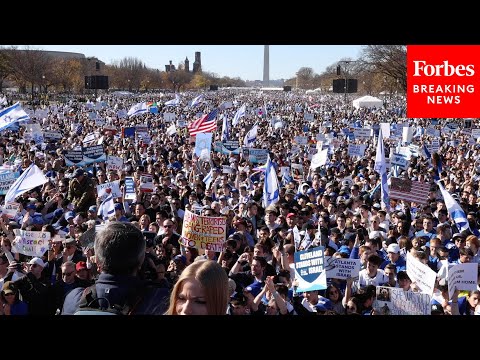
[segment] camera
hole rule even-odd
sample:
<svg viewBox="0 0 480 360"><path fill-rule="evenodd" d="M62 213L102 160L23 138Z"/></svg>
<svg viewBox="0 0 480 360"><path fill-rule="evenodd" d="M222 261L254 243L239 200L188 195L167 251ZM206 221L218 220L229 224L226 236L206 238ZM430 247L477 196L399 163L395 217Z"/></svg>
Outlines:
<svg viewBox="0 0 480 360"><path fill-rule="evenodd" d="M364 240L364 230L363 228L359 228L358 230L357 228L357 235L359 240L362 241Z"/></svg>

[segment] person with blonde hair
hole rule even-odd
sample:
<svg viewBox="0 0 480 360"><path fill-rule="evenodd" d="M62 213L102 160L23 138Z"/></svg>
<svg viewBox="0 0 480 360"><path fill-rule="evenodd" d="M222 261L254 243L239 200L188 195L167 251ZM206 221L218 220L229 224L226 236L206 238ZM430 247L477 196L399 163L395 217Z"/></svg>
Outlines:
<svg viewBox="0 0 480 360"><path fill-rule="evenodd" d="M170 304L168 309L165 314L168 315L226 315L229 298L228 276L223 268L217 262L210 260L203 260L194 262L185 268L173 289L170 298Z"/></svg>

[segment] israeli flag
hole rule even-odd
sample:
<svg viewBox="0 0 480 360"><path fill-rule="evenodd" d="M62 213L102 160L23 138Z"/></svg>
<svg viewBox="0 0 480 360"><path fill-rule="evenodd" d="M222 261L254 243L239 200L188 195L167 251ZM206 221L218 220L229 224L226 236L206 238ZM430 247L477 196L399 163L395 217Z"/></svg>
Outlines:
<svg viewBox="0 0 480 360"><path fill-rule="evenodd" d="M232 126L236 126L238 123L240 118L244 116L245 116L246 110L246 105L244 104L238 109L232 121Z"/></svg>
<svg viewBox="0 0 480 360"><path fill-rule="evenodd" d="M213 180L213 167L208 174L207 174L203 180L203 181L206 185L207 190L208 189L210 185Z"/></svg>
<svg viewBox="0 0 480 360"><path fill-rule="evenodd" d="M450 217L455 223L459 231L470 230L469 224L465 213L458 203L455 200L452 196L443 186L440 181L436 183L439 187L442 195Z"/></svg>
<svg viewBox="0 0 480 360"><path fill-rule="evenodd" d="M128 112L127 114L129 117L132 116L138 115L143 113L147 113L148 112L148 108L146 102L141 102L143 103L138 103L132 106Z"/></svg>
<svg viewBox="0 0 480 360"><path fill-rule="evenodd" d="M381 201L383 209L390 211L389 192L388 188L386 167L384 147L383 140L383 136L381 128L380 128L378 137L376 153L374 169L376 171L380 174L381 180Z"/></svg>
<svg viewBox="0 0 480 360"><path fill-rule="evenodd" d="M228 141L229 139L229 133L228 120L226 115L224 115L223 118L222 130L221 141Z"/></svg>
<svg viewBox="0 0 480 360"><path fill-rule="evenodd" d="M257 136L258 129L258 125L256 123L245 136L243 143L244 147L248 147L246 148L253 147L253 146L256 140Z"/></svg>
<svg viewBox="0 0 480 360"><path fill-rule="evenodd" d="M180 96L177 92L175 95L175 99L170 100L164 103L164 105L169 106L176 106L180 104L181 98L180 100Z"/></svg>
<svg viewBox="0 0 480 360"><path fill-rule="evenodd" d="M263 200L264 208L279 201L279 185L277 176L276 171L270 159L269 155L266 165L266 170L263 191Z"/></svg>
<svg viewBox="0 0 480 360"><path fill-rule="evenodd" d="M202 94L198 96L193 99L190 105L192 107L193 107L203 102L204 100L204 94Z"/></svg>
<svg viewBox="0 0 480 360"><path fill-rule="evenodd" d="M21 174L11 186L5 196L5 203L12 202L19 196L28 191L49 181L40 168L36 165L32 164Z"/></svg>
<svg viewBox="0 0 480 360"><path fill-rule="evenodd" d="M102 202L99 207L97 214L100 217L104 220L108 220L109 218L115 214L115 205L113 199L113 195L111 192Z"/></svg>
<svg viewBox="0 0 480 360"><path fill-rule="evenodd" d="M4 130L13 124L17 122L30 119L29 115L23 110L19 102L18 102L13 105L9 107L5 108L0 111L0 131Z"/></svg>

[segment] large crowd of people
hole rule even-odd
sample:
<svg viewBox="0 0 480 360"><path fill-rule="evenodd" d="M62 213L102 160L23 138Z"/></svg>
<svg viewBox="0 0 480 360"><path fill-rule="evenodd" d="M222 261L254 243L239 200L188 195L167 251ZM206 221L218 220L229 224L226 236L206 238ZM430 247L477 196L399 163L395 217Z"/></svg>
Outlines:
<svg viewBox="0 0 480 360"><path fill-rule="evenodd" d="M31 119L16 123L0 132L0 175L12 182L35 165L49 181L23 192L8 204L3 198L9 189L6 185L1 193L0 315L75 314L81 307L120 308L134 314L171 314L252 315L381 314L375 304L382 298L378 288L398 287L407 292L422 292L422 288L407 272L410 255L438 274L430 298L431 314L473 315L477 310L480 288L448 290L448 269L457 264L480 262L479 202L480 149L477 119L406 119L406 102L403 96L386 97L382 108L356 108L340 94L270 91L258 89L223 89L204 93L199 102L199 92L180 93L172 107L164 104L175 96L153 93L125 95L102 94L98 99L72 96L67 103L53 103L33 109L27 103L22 106ZM359 275L347 278L327 278L326 288L301 292L295 269L295 253L319 247L328 258L359 259ZM224 218L226 234L220 250L187 246L181 234L186 213L192 212L200 216ZM380 130L383 135L388 183L394 178L428 184L428 196L416 202L408 197L389 197L387 204L382 196L385 185L376 165ZM215 123L210 151L198 154L192 130L204 115ZM266 160L272 163L279 185L278 194L265 204ZM466 215L465 224L457 222L439 186L443 186ZM25 246L30 238L34 245L42 233L49 233L47 246ZM85 162L75 162L82 159L94 145L98 153ZM392 164L393 154L402 154L406 162ZM326 158L316 167L317 154L326 150ZM98 298L88 299L93 285ZM143 111L128 115L134 105ZM113 197L113 207L106 206L108 198Z"/></svg>

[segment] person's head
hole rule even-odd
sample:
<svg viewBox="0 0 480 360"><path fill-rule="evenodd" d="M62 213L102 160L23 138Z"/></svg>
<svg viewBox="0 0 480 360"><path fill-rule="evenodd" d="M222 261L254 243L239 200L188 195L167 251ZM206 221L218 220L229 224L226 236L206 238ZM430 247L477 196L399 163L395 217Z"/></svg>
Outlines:
<svg viewBox="0 0 480 360"><path fill-rule="evenodd" d="M476 307L479 303L480 295L480 291L478 290L474 290L476 291L469 291L468 295L467 296L467 300L471 308L475 309Z"/></svg>
<svg viewBox="0 0 480 360"><path fill-rule="evenodd" d="M1 296L3 303L11 305L17 301L18 299L18 289L15 283L11 281L6 281L3 285L1 293Z"/></svg>
<svg viewBox="0 0 480 360"><path fill-rule="evenodd" d="M165 231L165 234L169 236L174 233L174 225L173 221L169 219L165 219L163 222L163 225L162 225Z"/></svg>
<svg viewBox="0 0 480 360"><path fill-rule="evenodd" d="M38 279L40 278L43 270L46 265L42 259L38 257L34 257L28 262L29 268L29 272L30 272Z"/></svg>
<svg viewBox="0 0 480 360"><path fill-rule="evenodd" d="M76 264L72 261L65 261L61 266L62 276L62 280L67 284L71 284L75 281L76 269Z"/></svg>
<svg viewBox="0 0 480 360"><path fill-rule="evenodd" d="M387 248L388 257L391 262L392 263L396 263L400 256L400 248L398 244L396 243L391 243Z"/></svg>
<svg viewBox="0 0 480 360"><path fill-rule="evenodd" d="M174 287L171 294L169 308L166 313L168 315L225 315L227 308L229 298L228 287L228 278L226 272L217 262L209 260L201 260L193 263L184 270Z"/></svg>
<svg viewBox="0 0 480 360"><path fill-rule="evenodd" d="M374 275L376 274L379 267L383 261L382 260L377 254L373 253L369 255L367 259L367 267L369 275Z"/></svg>
<svg viewBox="0 0 480 360"><path fill-rule="evenodd" d="M399 285L399 287L403 289L404 291L408 291L412 282L406 271L399 271L397 275L397 281Z"/></svg>
<svg viewBox="0 0 480 360"><path fill-rule="evenodd" d="M336 303L342 299L341 294L339 288L334 285L331 285L327 287L325 294L326 298L330 300L331 302Z"/></svg>
<svg viewBox="0 0 480 360"><path fill-rule="evenodd" d="M118 222L114 222L107 223L107 226L99 233L96 236L94 249L97 263L103 272L114 275L135 275L140 268L144 260L145 254L146 244L144 236L140 230L130 223Z"/></svg>

